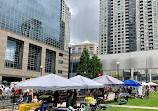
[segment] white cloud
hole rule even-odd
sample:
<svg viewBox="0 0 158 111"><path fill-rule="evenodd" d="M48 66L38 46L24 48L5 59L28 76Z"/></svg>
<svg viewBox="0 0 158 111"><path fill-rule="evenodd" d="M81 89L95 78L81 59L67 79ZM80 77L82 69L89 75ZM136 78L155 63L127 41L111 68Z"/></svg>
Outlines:
<svg viewBox="0 0 158 111"><path fill-rule="evenodd" d="M72 41L75 45L76 44L80 43L86 40L89 40L90 42L94 42L98 44L99 42L99 10L99 0L65 0L66 3L69 7L72 13L71 28L71 43Z"/></svg>

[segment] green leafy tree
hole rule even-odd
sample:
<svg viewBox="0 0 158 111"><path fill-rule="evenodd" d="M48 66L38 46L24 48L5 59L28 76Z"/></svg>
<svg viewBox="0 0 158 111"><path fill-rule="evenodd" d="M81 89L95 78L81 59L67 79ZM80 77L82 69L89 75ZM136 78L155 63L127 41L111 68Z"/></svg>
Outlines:
<svg viewBox="0 0 158 111"><path fill-rule="evenodd" d="M91 78L92 79L98 77L98 73L101 73L102 71L102 62L101 64L100 59L97 58L99 57L95 55L93 56L92 57L89 62L89 75L90 73L89 78Z"/></svg>
<svg viewBox="0 0 158 111"><path fill-rule="evenodd" d="M77 70L77 75L81 75L92 79L98 77L98 73L101 73L102 71L102 64L96 55L92 56L91 60L89 54L89 53L87 49L84 49L82 53L80 58L80 62L78 63Z"/></svg>
<svg viewBox="0 0 158 111"><path fill-rule="evenodd" d="M89 66L89 62L90 58L89 53L87 49L84 49L81 55L80 60L80 61L77 66L77 75L81 75L87 77L89 69L88 70Z"/></svg>

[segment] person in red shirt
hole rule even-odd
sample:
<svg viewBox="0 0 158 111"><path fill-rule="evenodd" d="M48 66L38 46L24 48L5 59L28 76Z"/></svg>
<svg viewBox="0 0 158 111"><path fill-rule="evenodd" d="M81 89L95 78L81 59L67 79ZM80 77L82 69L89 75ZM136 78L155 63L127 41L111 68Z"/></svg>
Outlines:
<svg viewBox="0 0 158 111"><path fill-rule="evenodd" d="M19 89L17 89L16 91L15 89L15 94L19 94Z"/></svg>

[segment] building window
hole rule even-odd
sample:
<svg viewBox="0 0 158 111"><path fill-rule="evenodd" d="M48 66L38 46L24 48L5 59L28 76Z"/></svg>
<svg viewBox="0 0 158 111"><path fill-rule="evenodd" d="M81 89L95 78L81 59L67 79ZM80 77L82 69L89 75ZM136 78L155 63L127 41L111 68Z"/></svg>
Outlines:
<svg viewBox="0 0 158 111"><path fill-rule="evenodd" d="M56 52L55 51L49 50L47 48L46 52L45 65L45 72L48 73L55 73L55 66Z"/></svg>
<svg viewBox="0 0 158 111"><path fill-rule="evenodd" d="M63 57L63 54L61 53L58 54L60 55L58 56Z"/></svg>
<svg viewBox="0 0 158 111"><path fill-rule="evenodd" d="M58 60L58 64L63 64L63 61L62 60Z"/></svg>
<svg viewBox="0 0 158 111"><path fill-rule="evenodd" d="M30 43L29 48L28 63L28 70L37 71L39 72L40 71L41 59L41 52L42 48L38 46L31 44Z"/></svg>
<svg viewBox="0 0 158 111"><path fill-rule="evenodd" d="M5 59L5 66L9 68L21 69L22 67L22 62L23 50L23 46L24 42L10 37L8 37L7 44Z"/></svg>
<svg viewBox="0 0 158 111"><path fill-rule="evenodd" d="M58 74L62 74L62 70L58 70Z"/></svg>
<svg viewBox="0 0 158 111"><path fill-rule="evenodd" d="M158 76L154 76L153 75L152 80L158 80Z"/></svg>

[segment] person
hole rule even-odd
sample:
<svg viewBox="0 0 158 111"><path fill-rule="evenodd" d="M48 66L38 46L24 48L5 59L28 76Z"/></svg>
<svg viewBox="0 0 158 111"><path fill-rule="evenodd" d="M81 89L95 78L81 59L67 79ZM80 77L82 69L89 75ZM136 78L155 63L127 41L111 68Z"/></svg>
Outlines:
<svg viewBox="0 0 158 111"><path fill-rule="evenodd" d="M18 96L19 93L19 89L16 89L15 92Z"/></svg>
<svg viewBox="0 0 158 111"><path fill-rule="evenodd" d="M68 100L67 107L71 106L72 104L72 94L71 90L68 90L67 94L68 96Z"/></svg>
<svg viewBox="0 0 158 111"><path fill-rule="evenodd" d="M3 88L2 95L2 99L5 99L6 93L5 88Z"/></svg>
<svg viewBox="0 0 158 111"><path fill-rule="evenodd" d="M19 95L23 94L22 89L19 89Z"/></svg>
<svg viewBox="0 0 158 111"><path fill-rule="evenodd" d="M47 101L49 103L47 104L53 103L52 98L50 95ZM49 105L49 109L51 109L53 107Z"/></svg>
<svg viewBox="0 0 158 111"><path fill-rule="evenodd" d="M125 85L123 88L123 91L125 94L126 90Z"/></svg>
<svg viewBox="0 0 158 111"><path fill-rule="evenodd" d="M10 88L10 86L7 90L7 99L10 99L10 93L12 92Z"/></svg>
<svg viewBox="0 0 158 111"><path fill-rule="evenodd" d="M2 89L0 87L0 95L2 95Z"/></svg>
<svg viewBox="0 0 158 111"><path fill-rule="evenodd" d="M132 91L132 87L128 87L128 92L130 97L131 97Z"/></svg>
<svg viewBox="0 0 158 111"><path fill-rule="evenodd" d="M149 88L150 87L146 86L146 93L149 100Z"/></svg>
<svg viewBox="0 0 158 111"><path fill-rule="evenodd" d="M49 103L53 103L52 98L50 95L47 101Z"/></svg>
<svg viewBox="0 0 158 111"><path fill-rule="evenodd" d="M13 99L13 103L15 103L15 96L16 96L14 88L12 88L12 91L11 89L13 96L14 94Z"/></svg>
<svg viewBox="0 0 158 111"><path fill-rule="evenodd" d="M32 102L35 103L39 102L39 99L38 101L37 96L34 96L34 98Z"/></svg>
<svg viewBox="0 0 158 111"><path fill-rule="evenodd" d="M109 90L110 92L110 87L107 87L106 91L107 90L106 100L107 98L108 100Z"/></svg>
<svg viewBox="0 0 158 111"><path fill-rule="evenodd" d="M142 92L143 88L144 87L140 86L138 88L139 97L142 98L144 97L142 96L143 94L142 95L143 91Z"/></svg>
<svg viewBox="0 0 158 111"><path fill-rule="evenodd" d="M77 105L77 101L76 103L77 99L77 93L75 88L74 91L72 101L72 107L75 107L76 109Z"/></svg>
<svg viewBox="0 0 158 111"><path fill-rule="evenodd" d="M19 100L18 98L18 102L19 106L22 105L23 99L23 97L21 93Z"/></svg>
<svg viewBox="0 0 158 111"><path fill-rule="evenodd" d="M28 103L31 103L33 100L33 94L32 90L29 90L28 97Z"/></svg>
<svg viewBox="0 0 158 111"><path fill-rule="evenodd" d="M59 100L59 95L58 91L55 91L54 94L54 106L57 107L57 104Z"/></svg>
<svg viewBox="0 0 158 111"><path fill-rule="evenodd" d="M99 91L100 89L102 97L104 100L104 88L100 88Z"/></svg>
<svg viewBox="0 0 158 111"><path fill-rule="evenodd" d="M121 86L117 91L117 99L119 99L120 95L120 94L122 91Z"/></svg>

